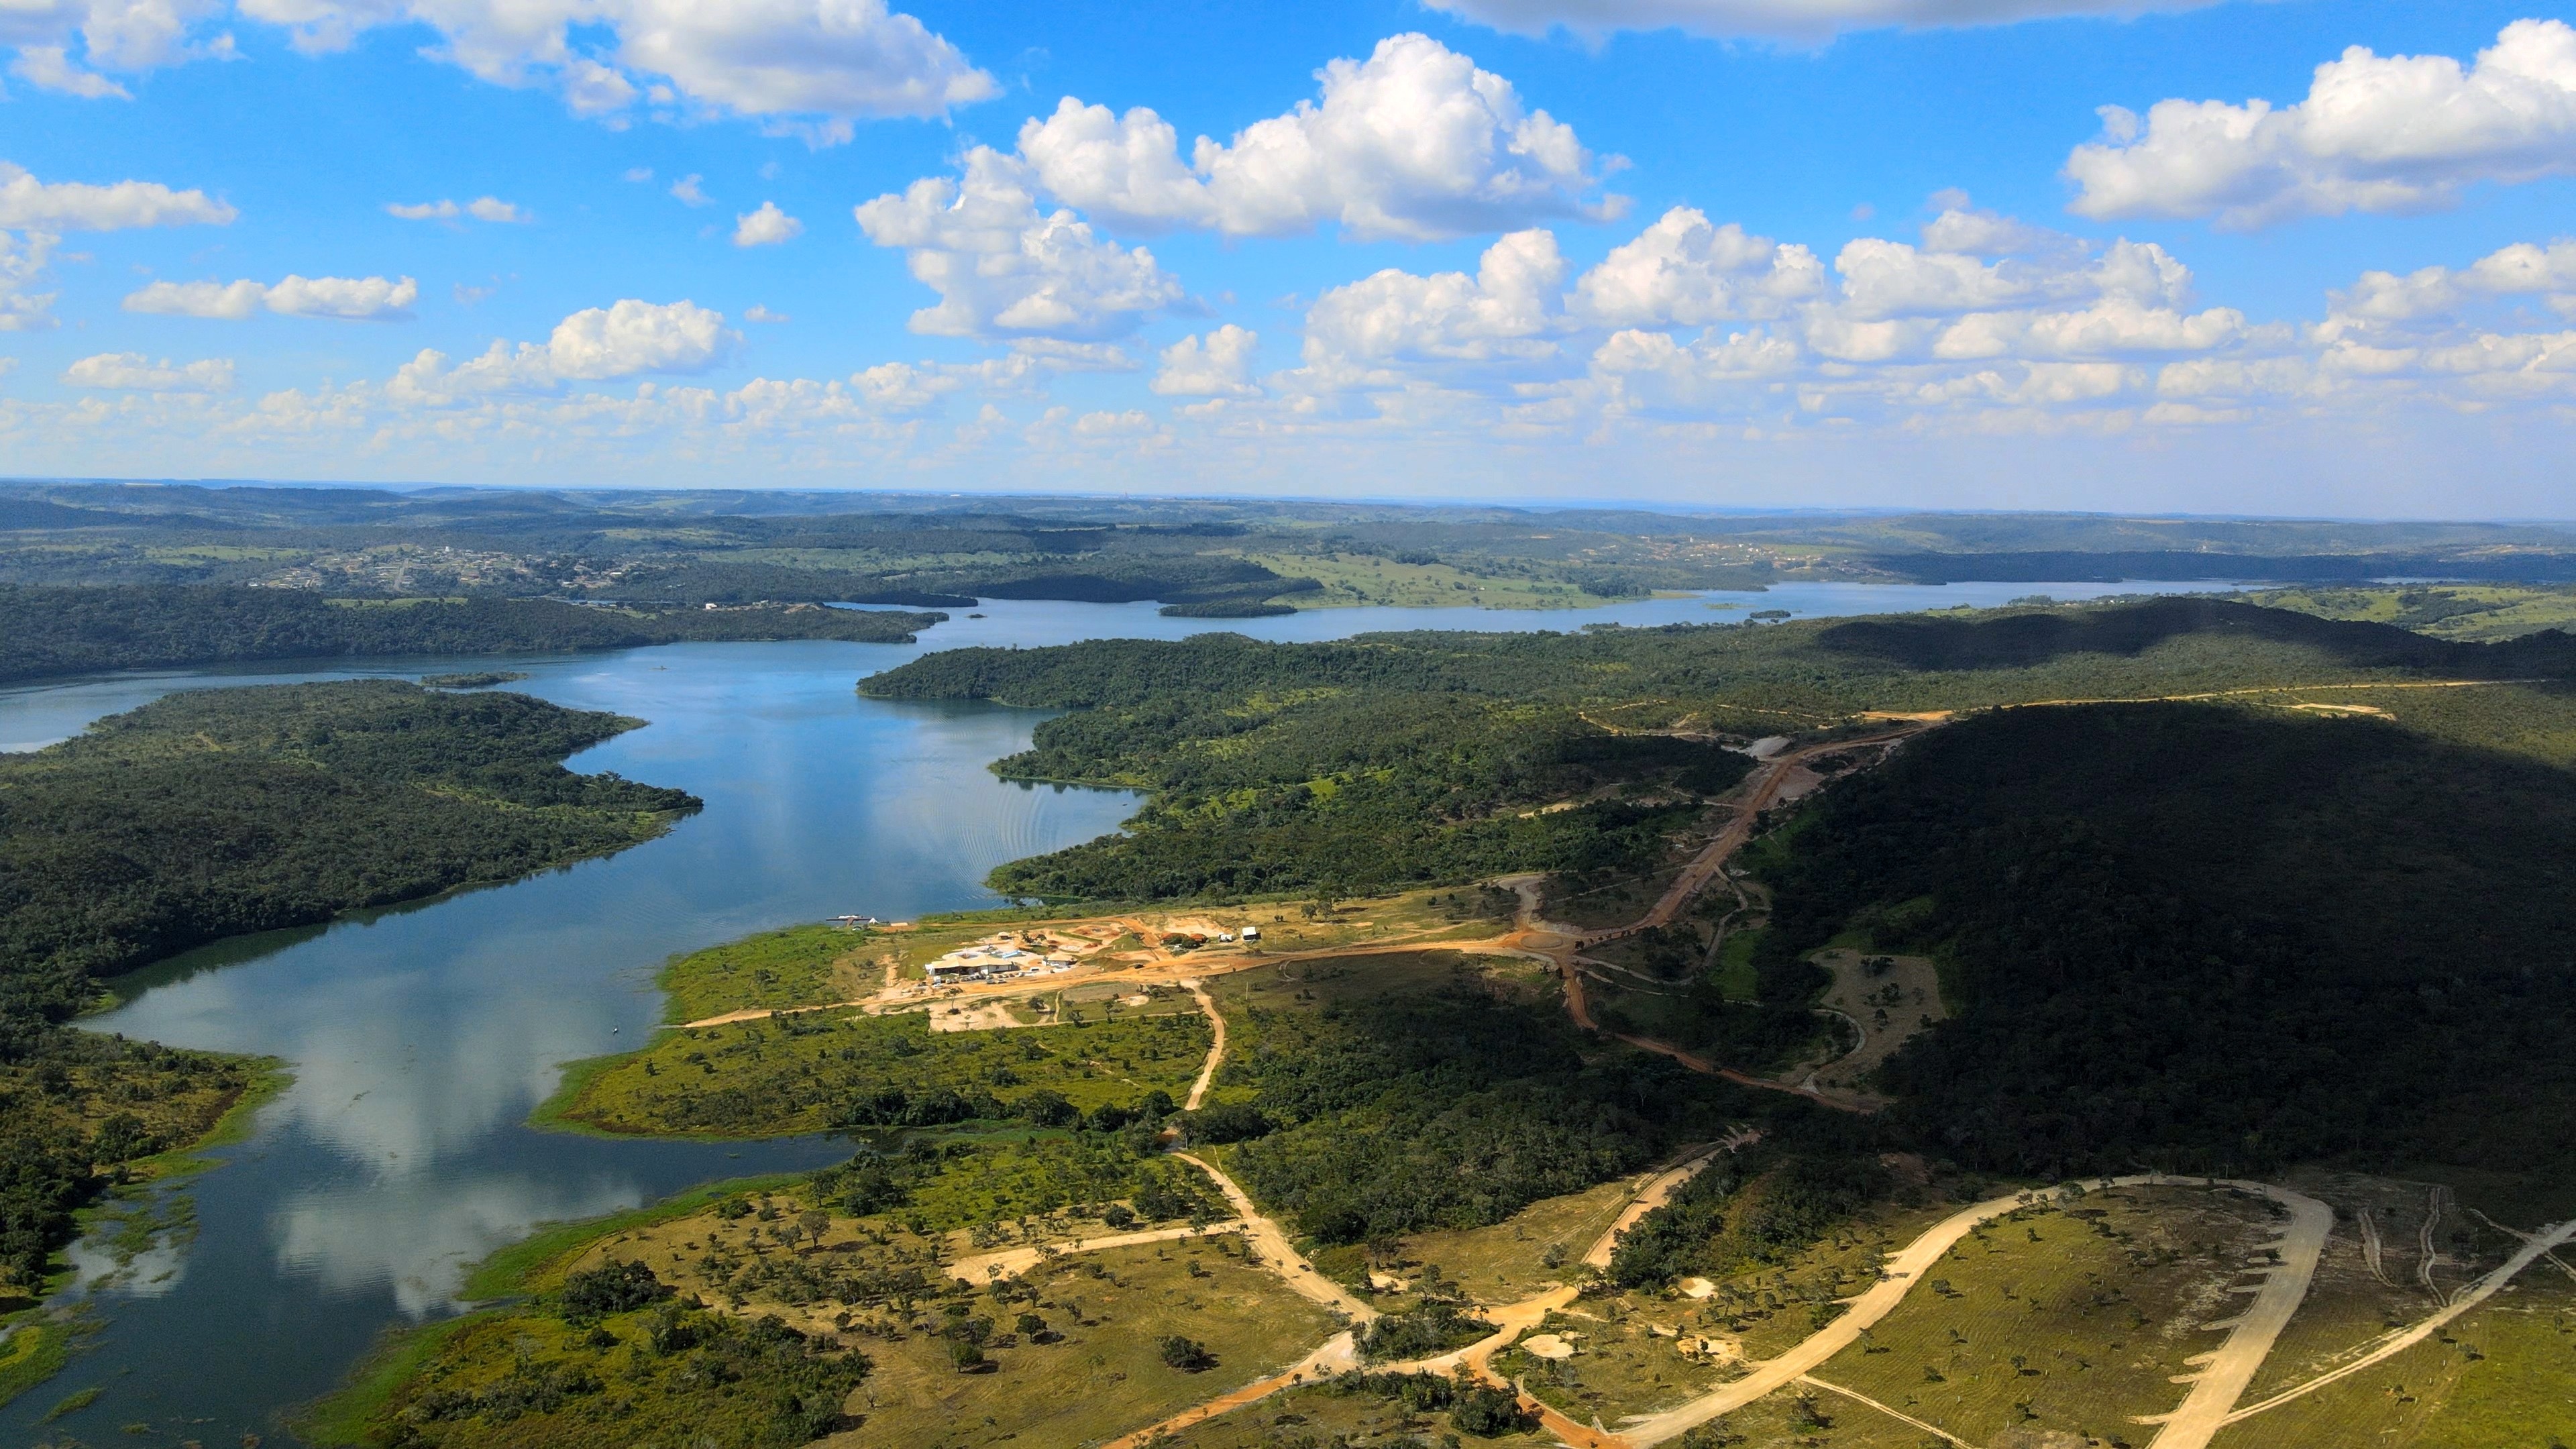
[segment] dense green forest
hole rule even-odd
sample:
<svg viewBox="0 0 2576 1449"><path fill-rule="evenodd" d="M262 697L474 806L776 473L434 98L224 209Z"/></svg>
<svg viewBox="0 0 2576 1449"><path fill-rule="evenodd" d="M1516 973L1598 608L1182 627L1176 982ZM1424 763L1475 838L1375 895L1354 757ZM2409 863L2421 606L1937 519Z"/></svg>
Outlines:
<svg viewBox="0 0 2576 1449"><path fill-rule="evenodd" d="M13 1032L0 1063L0 1313L18 1308L41 1291L53 1265L53 1253L74 1234L74 1214L141 1160L198 1143L252 1087L259 1064L237 1058L70 1030Z"/></svg>
<svg viewBox="0 0 2576 1449"><path fill-rule="evenodd" d="M407 901L621 848L649 837L697 801L681 792L562 769L561 758L641 723L613 715L570 710L517 694L448 694L390 680L181 692L94 725L85 735L32 754L0 755L0 1051L80 1009L94 994L93 980L222 936L324 921L342 910Z"/></svg>
<svg viewBox="0 0 2576 1449"><path fill-rule="evenodd" d="M1327 1002L1313 1010L1252 1009L1244 1033L1249 1044L1228 1060L1220 1080L1250 1086L1263 1125L1278 1124L1237 1149L1233 1165L1250 1191L1319 1242L1353 1244L1427 1229L1488 1226L1541 1198L1577 1191L1656 1161L1678 1142L1706 1138L1741 1104L1741 1092L1650 1055L1602 1048L1573 1027L1554 1001L1519 998L1466 978L1435 992Z"/></svg>
<svg viewBox="0 0 2576 1449"><path fill-rule="evenodd" d="M1177 642L1099 641L1047 649L961 649L933 654L863 682L863 693L892 698L977 698L1075 711L1040 725L1032 749L995 765L1005 777L1145 787L1154 798L1124 834L1002 867L996 889L1049 898L1156 898L1314 889L1342 893L1532 869L1582 874L1650 866L1706 796L1731 787L1746 764L1711 741L1834 726L1869 710L1952 709L2071 697L2123 697L2314 684L2565 677L2576 670L2576 638L2552 632L2500 644L2472 644L2211 599L2161 599L2085 609L2048 608L1782 625L1591 629L1575 634L1386 634L1332 644L1267 644L1218 633ZM2448 725L2473 736L2496 722L2452 704ZM2576 754L2576 728L2528 744Z"/></svg>
<svg viewBox="0 0 2576 1449"><path fill-rule="evenodd" d="M614 649L697 640L824 639L907 643L944 614L793 606L645 611L601 609L537 599L468 598L379 601L336 600L293 589L215 586L22 587L0 584L0 682L102 670L347 656L458 655Z"/></svg>
<svg viewBox="0 0 2576 1449"><path fill-rule="evenodd" d="M1781 969L1855 921L1883 947L1934 951L1946 964L1960 1017L1911 1043L1885 1070L1902 1121L1943 1154L1989 1169L2044 1177L2154 1163L2187 1170L2256 1172L2317 1158L2383 1167L2442 1163L2558 1177L2575 1163L2563 1127L2576 1106L2576 857L2576 773L2511 755L2453 745L2386 722L2183 703L2004 711L1938 730L1828 795L1772 866L1778 905L1760 951Z"/></svg>

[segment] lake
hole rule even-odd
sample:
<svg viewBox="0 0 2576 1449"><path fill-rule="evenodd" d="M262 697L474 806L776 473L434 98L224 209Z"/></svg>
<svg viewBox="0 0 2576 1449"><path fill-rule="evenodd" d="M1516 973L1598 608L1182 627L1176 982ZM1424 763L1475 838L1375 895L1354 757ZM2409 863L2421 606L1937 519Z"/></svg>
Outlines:
<svg viewBox="0 0 2576 1449"><path fill-rule="evenodd" d="M2012 583L1931 587L1787 584L1756 594L1663 599L1560 612L1353 608L1243 621L1164 620L1152 606L993 601L899 646L822 642L680 645L596 655L311 663L131 674L0 690L0 749L33 749L179 688L508 668L533 676L510 687L572 707L614 710L652 723L577 756L573 765L693 792L708 806L653 843L514 883L302 930L222 942L114 982L127 1004L85 1025L176 1045L276 1056L296 1078L217 1167L165 1189L194 1200L194 1231L122 1264L91 1244L77 1250L92 1335L64 1374L0 1410L0 1445L66 1441L233 1445L249 1433L286 1443L280 1411L331 1390L386 1328L450 1314L467 1265L543 1224L628 1208L713 1178L824 1165L843 1150L826 1138L726 1145L609 1140L528 1130L524 1118L554 1087L562 1062L638 1046L663 1015L651 977L668 957L764 929L848 912L897 918L996 903L980 882L991 866L1107 833L1135 807L1128 793L1002 783L985 765L1026 746L1042 712L861 699L854 681L938 648L1233 631L1274 640L1317 640L1388 628L1569 629L1588 623L1724 622L1761 608L1811 616L1996 604L2033 593L2071 599L2173 586ZM50 1426L39 1420L66 1393L103 1387L96 1403Z"/></svg>

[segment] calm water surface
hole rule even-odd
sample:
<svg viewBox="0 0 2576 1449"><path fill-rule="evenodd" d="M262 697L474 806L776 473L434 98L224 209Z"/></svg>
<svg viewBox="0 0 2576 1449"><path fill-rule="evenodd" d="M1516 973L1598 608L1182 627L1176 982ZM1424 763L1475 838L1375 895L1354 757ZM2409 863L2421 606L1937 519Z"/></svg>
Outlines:
<svg viewBox="0 0 2576 1449"><path fill-rule="evenodd" d="M515 688L569 706L616 711L652 721L573 762L698 794L708 807L654 843L498 888L197 951L116 983L129 1003L91 1026L184 1046L273 1055L296 1077L219 1167L170 1188L194 1201L196 1231L123 1265L91 1244L76 1250L94 1334L69 1371L0 1411L0 1445L284 1441L279 1412L330 1390L385 1328L450 1314L466 1267L536 1225L628 1208L712 1178L824 1165L843 1150L827 1138L730 1145L608 1141L528 1130L524 1118L554 1088L562 1062L638 1045L663 1013L651 976L667 957L763 929L853 911L897 918L994 902L980 882L991 866L1111 831L1136 803L1126 793L1008 785L984 766L1026 745L1038 712L858 699L853 681L938 647L1188 635L1216 627L1283 641L1412 628L1526 629L1722 620L1773 607L1808 616L1994 604L2037 592L2068 600L2141 587L2026 583L1934 587L1813 585L1549 613L1361 608L1219 623L1160 619L1152 606L993 602L900 646L813 642L674 646L606 655L285 665L142 674L0 690L0 749L33 749L178 688L499 668L529 672ZM66 1393L103 1387L97 1403L48 1426L38 1421Z"/></svg>

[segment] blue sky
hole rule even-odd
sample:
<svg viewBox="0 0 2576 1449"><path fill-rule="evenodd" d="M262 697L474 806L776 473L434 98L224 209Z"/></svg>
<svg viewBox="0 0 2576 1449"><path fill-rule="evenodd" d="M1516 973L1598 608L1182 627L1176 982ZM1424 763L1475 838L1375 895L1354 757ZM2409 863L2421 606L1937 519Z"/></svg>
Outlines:
<svg viewBox="0 0 2576 1449"><path fill-rule="evenodd" d="M1229 492L2570 517L2576 510L2564 459L2576 410L2576 242L2575 29L2533 4L2012 0L1524 0L1168 6L776 0L47 0L0 9L0 50L15 49L0 107L0 471L14 474Z"/></svg>

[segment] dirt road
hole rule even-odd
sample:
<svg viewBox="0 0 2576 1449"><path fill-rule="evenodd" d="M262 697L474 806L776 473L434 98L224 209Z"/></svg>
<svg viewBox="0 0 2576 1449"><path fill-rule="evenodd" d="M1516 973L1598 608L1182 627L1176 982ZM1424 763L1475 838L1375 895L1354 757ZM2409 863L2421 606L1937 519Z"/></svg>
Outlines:
<svg viewBox="0 0 2576 1449"><path fill-rule="evenodd" d="M1672 1044L1651 1038L1607 1030L1596 1023L1590 1014L1582 978L1570 955L1548 957L1558 968L1570 1017L1578 1026L1672 1060L1691 1071L1757 1089L1801 1096L1835 1110L1864 1115L1879 1109L1873 1105L1842 1100L1801 1085L1775 1081L1716 1064Z"/></svg>
<svg viewBox="0 0 2576 1449"><path fill-rule="evenodd" d="M1297 1293L1362 1325L1380 1316L1376 1309L1351 1296L1337 1283L1316 1271L1295 1249L1287 1234L1273 1221L1261 1214L1248 1195L1233 1179L1211 1163L1191 1153L1176 1151L1171 1155L1198 1168L1214 1181L1236 1212L1248 1239L1270 1267Z"/></svg>
<svg viewBox="0 0 2576 1449"><path fill-rule="evenodd" d="M1795 770L1816 759L1853 750L1893 745L1936 726L1939 721L1920 721L1877 734L1785 751L1771 758L1732 819L1680 873L1654 905L1637 922L1609 931L1586 934L1580 944L1588 945L1669 924L1716 875L1726 861L1752 837L1762 811L1775 802Z"/></svg>
<svg viewBox="0 0 2576 1449"><path fill-rule="evenodd" d="M2541 1259L2550 1257L2554 1249L2576 1238L2576 1218L2526 1236L2522 1247L2499 1267L2460 1292L2447 1306L2425 1319L2389 1335L2353 1361L2250 1406L2228 1412L2219 1423L2231 1424L2291 1401L2364 1370L2430 1338L2448 1324L2502 1290L2519 1273ZM2154 1445L2172 1449L2161 1434Z"/></svg>
<svg viewBox="0 0 2576 1449"><path fill-rule="evenodd" d="M1622 1444L1637 1449L1665 1442L1751 1404L1810 1373L1859 1340L1861 1333L1887 1316L1958 1241L1982 1223L2028 1204L2028 1193L1976 1203L1941 1221L1886 1261L1883 1280L1848 1303L1847 1311L1833 1322L1775 1358L1754 1366L1747 1376L1675 1409L1638 1419L1619 1431ZM2285 1249L2285 1263L2276 1279L2286 1295L2294 1283L2297 1295L2303 1295L2317 1258L2311 1250L2303 1266ZM2206 1180L2144 1175L2114 1179L2114 1186L2201 1186ZM2262 1184L2223 1181L2219 1185L2312 1204L2312 1199ZM2280 1329L2275 1323L2260 1338L2265 1352ZM2167 1441L2161 1434L2156 1442L2168 1449L2187 1440ZM2327 1226L2332 1212L2317 1203ZM2218 1427L2212 1420L2198 1444ZM2300 1208L2293 1202L2295 1233ZM2289 1306L2295 1308L2298 1296L2289 1296ZM2322 1229L2315 1242L2322 1248Z"/></svg>
<svg viewBox="0 0 2576 1449"><path fill-rule="evenodd" d="M1195 1111L1200 1108L1224 1059L1227 1043L1227 1027L1223 1015L1198 979L1192 978L1180 983L1194 998L1211 1025L1213 1037L1210 1049L1202 1069L1192 1086L1184 1103L1184 1110Z"/></svg>
<svg viewBox="0 0 2576 1449"><path fill-rule="evenodd" d="M1928 1422L1914 1417L1894 1407L1850 1389L1807 1375L1802 1375L1797 1381L1800 1385L1823 1390L1854 1401L1918 1430L1930 1437L1964 1449L1980 1448Z"/></svg>
<svg viewBox="0 0 2576 1449"><path fill-rule="evenodd" d="M1580 1260L1585 1266L1606 1270L1619 1237L1651 1211L1666 1205L1680 1188L1724 1153L1758 1139L1758 1134L1744 1133L1694 1151L1680 1163L1656 1175L1623 1210Z"/></svg>
<svg viewBox="0 0 2576 1449"><path fill-rule="evenodd" d="M1345 1331L1334 1336L1304 1359L1277 1374L1256 1381L1135 1432L1107 1442L1100 1449L1143 1449L1170 1434L1299 1385L1357 1369L1360 1364L1351 1332Z"/></svg>
<svg viewBox="0 0 2576 1449"><path fill-rule="evenodd" d="M1245 1230L1245 1223L1230 1220L1201 1227L1185 1226L1138 1231L1044 1245L1030 1245L957 1259L945 1269L948 1276L979 1288L993 1280L1017 1277L1054 1257L1156 1243L1215 1236Z"/></svg>
<svg viewBox="0 0 2576 1449"><path fill-rule="evenodd" d="M856 1008L868 1004L864 999L772 1008L768 1007L737 1010L681 1024L677 1029L698 1029L766 1019L774 1016L818 1011Z"/></svg>
<svg viewBox="0 0 2576 1449"><path fill-rule="evenodd" d="M2334 1221L2333 1210L2327 1204L2285 1188L2236 1181L2227 1185L2262 1195L2288 1208L2292 1217L2276 1250L2280 1262L2269 1268L2253 1302L2218 1350L2208 1355L2183 1405L2163 1421L2148 1449L2205 1449L2268 1357L2279 1336L2304 1299Z"/></svg>
<svg viewBox="0 0 2576 1449"><path fill-rule="evenodd" d="M1017 1276L1051 1257L1231 1232L1241 1233L1258 1256L1292 1291L1346 1317L1356 1328L1380 1316L1377 1310L1351 1296L1337 1283L1316 1271L1296 1250L1285 1232L1259 1211L1232 1177L1196 1154L1175 1151L1172 1155L1207 1174L1238 1212L1237 1219L1200 1229L1173 1228L1114 1235L1046 1247L1028 1246L962 1259L947 1268L950 1276L979 1285L993 1278ZM1304 1383L1360 1367L1352 1331L1345 1330L1287 1369L1234 1390L1163 1421L1109 1442L1103 1449L1136 1449L1159 1437Z"/></svg>

